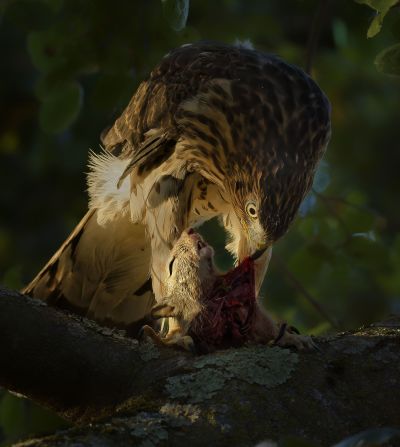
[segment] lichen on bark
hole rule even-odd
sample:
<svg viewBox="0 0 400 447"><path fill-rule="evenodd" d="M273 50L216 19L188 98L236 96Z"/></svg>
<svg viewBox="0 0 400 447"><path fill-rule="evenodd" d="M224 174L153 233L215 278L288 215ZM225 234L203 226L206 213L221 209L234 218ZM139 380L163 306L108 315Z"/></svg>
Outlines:
<svg viewBox="0 0 400 447"><path fill-rule="evenodd" d="M201 357L194 362L193 367L198 370L187 374L169 377L166 382L166 391L171 398L178 399L184 399L191 403L198 403L211 398L222 389L227 381L233 379L270 388L286 382L290 376L298 361L298 355L291 351L277 347L268 347L260 345L245 347L239 350L230 349Z"/></svg>
<svg viewBox="0 0 400 447"><path fill-rule="evenodd" d="M160 353L159 351L152 341L145 341L138 344L140 358L144 361L147 361L159 358L160 357Z"/></svg>

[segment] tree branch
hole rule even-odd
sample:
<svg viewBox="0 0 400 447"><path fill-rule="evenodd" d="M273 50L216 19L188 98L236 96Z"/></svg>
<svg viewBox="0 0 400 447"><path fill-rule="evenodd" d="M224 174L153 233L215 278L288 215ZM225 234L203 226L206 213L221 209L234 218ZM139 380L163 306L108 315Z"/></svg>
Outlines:
<svg viewBox="0 0 400 447"><path fill-rule="evenodd" d="M254 445L263 439L277 439L284 435L298 436L329 445L349 435L374 426L398 426L400 394L399 377L400 317L352 332L314 339L320 350L300 353L275 347L255 346L227 350L204 356L195 356L169 349L159 350L151 344L140 344L108 329L104 329L89 321L68 315L18 293L0 289L0 385L23 394L52 409L81 426L49 437L29 441L29 447L49 445L66 446L78 445L87 446L156 445L192 446L215 445Z"/></svg>
<svg viewBox="0 0 400 447"><path fill-rule="evenodd" d="M0 385L15 392L25 395L39 403L52 409L67 419L80 422L93 420L112 412L118 404L132 395L139 394L161 375L173 373L176 369L176 354L171 351L155 352L155 356L161 356L162 360L157 361L157 369L152 360L143 361L153 355L149 347L141 346L134 340L120 336L117 331L101 327L87 319L66 314L39 301L12 291L0 287L0 357L2 365L0 369Z"/></svg>

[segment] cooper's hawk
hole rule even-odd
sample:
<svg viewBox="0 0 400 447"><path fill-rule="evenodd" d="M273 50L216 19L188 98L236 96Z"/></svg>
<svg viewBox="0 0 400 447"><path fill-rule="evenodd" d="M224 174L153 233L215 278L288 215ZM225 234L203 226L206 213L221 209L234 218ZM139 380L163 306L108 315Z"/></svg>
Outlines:
<svg viewBox="0 0 400 447"><path fill-rule="evenodd" d="M330 134L330 106L324 94L313 80L301 70L271 55L240 46L202 42L183 46L169 53L139 87L126 109L102 139L105 149L100 155L91 155L89 180L90 210L50 261L25 290L28 294L59 304L68 303L100 321L127 324L138 322L148 313L154 301L163 298L163 283L169 274L168 257L172 246L185 228L196 226L218 215L229 236L228 249L239 261L257 251L262 254L256 263L256 285L260 286L270 257L272 244L286 232L312 182L317 163L324 153Z"/></svg>

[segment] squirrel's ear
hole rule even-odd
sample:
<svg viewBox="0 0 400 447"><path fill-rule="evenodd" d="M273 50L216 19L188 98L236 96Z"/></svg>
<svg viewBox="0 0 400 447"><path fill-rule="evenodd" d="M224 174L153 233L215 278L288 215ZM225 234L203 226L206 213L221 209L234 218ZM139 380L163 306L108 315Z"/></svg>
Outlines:
<svg viewBox="0 0 400 447"><path fill-rule="evenodd" d="M151 311L151 316L153 319L157 319L165 317L174 317L176 316L175 307L165 302L166 303L159 304L154 306Z"/></svg>

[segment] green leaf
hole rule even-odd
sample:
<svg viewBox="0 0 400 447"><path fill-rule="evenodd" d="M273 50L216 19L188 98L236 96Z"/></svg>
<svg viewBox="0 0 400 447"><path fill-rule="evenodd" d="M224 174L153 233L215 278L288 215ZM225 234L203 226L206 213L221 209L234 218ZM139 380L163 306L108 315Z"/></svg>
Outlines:
<svg viewBox="0 0 400 447"><path fill-rule="evenodd" d="M333 447L347 447L378 446L388 442L392 439L400 436L400 430L391 428L379 428L375 429L370 429L350 437L334 445Z"/></svg>
<svg viewBox="0 0 400 447"><path fill-rule="evenodd" d="M55 82L53 76L44 75L37 80L35 84L34 90L36 97L42 101L46 100L54 91L56 88L57 90L57 85L59 85L59 81Z"/></svg>
<svg viewBox="0 0 400 447"><path fill-rule="evenodd" d="M43 102L40 110L40 114L39 118L41 126L46 132L53 133L57 133L67 129L77 117L82 104L83 92L81 86L76 82L71 81L71 82L63 84L53 91Z"/></svg>
<svg viewBox="0 0 400 447"><path fill-rule="evenodd" d="M388 10L397 3L398 0L354 0L358 3L361 4L365 4L369 6L379 12L384 12L382 11Z"/></svg>
<svg viewBox="0 0 400 447"><path fill-rule="evenodd" d="M367 37L370 38L374 37L376 35L380 32L383 22L384 15L378 13L374 18L371 23L368 29L367 33Z"/></svg>
<svg viewBox="0 0 400 447"><path fill-rule="evenodd" d="M61 66L65 61L65 57L61 48L64 37L59 35L55 30L47 30L45 31L40 31L32 32L28 35L27 44L29 53L33 63L38 70L45 72L52 71Z"/></svg>
<svg viewBox="0 0 400 447"><path fill-rule="evenodd" d="M168 22L172 28L176 31L180 31L185 28L189 12L189 0L161 0L165 16Z"/></svg>
<svg viewBox="0 0 400 447"><path fill-rule="evenodd" d="M360 4L365 4L369 6L375 10L377 14L371 23L367 33L367 37L369 38L373 37L380 32L384 18L391 8L398 3L398 0L354 0Z"/></svg>
<svg viewBox="0 0 400 447"><path fill-rule="evenodd" d="M378 54L374 62L376 66L378 71L389 75L400 76L400 43L399 43L385 49Z"/></svg>

